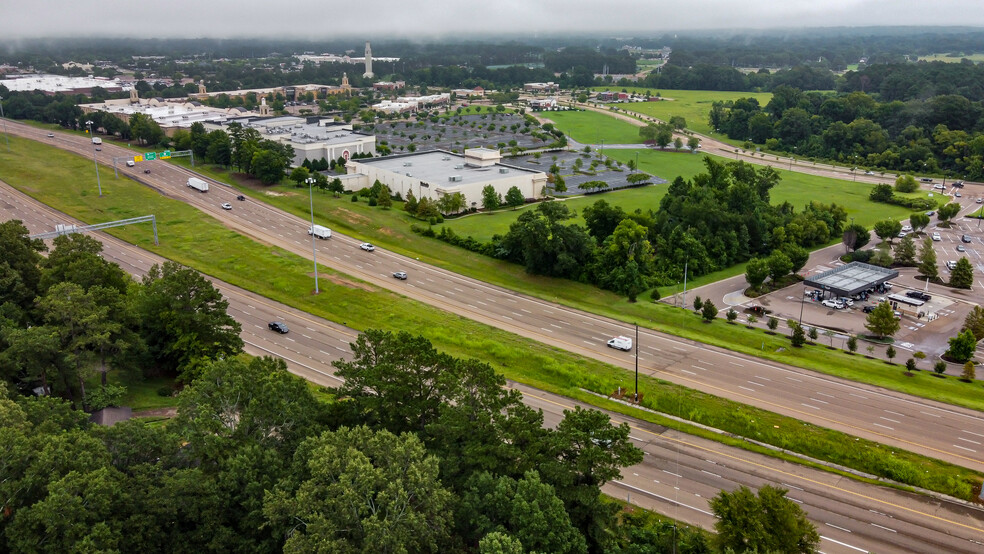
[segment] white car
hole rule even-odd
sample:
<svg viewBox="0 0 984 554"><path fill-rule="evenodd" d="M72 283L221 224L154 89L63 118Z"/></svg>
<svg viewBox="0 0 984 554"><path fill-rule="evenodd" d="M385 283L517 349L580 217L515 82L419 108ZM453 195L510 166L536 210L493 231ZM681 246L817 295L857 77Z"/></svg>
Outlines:
<svg viewBox="0 0 984 554"><path fill-rule="evenodd" d="M49 138L54 138L55 135L52 133L48 133L47 136Z"/></svg>
<svg viewBox="0 0 984 554"><path fill-rule="evenodd" d="M906 237L908 233L906 231L902 231L898 233L897 238L902 238Z"/></svg>
<svg viewBox="0 0 984 554"><path fill-rule="evenodd" d="M844 309L844 304L838 300L830 299L826 299L821 302L821 304L826 307L836 309Z"/></svg>
<svg viewBox="0 0 984 554"><path fill-rule="evenodd" d="M370 252L374 251L375 247L370 243L363 243L359 245L362 250L364 250Z"/></svg>
<svg viewBox="0 0 984 554"><path fill-rule="evenodd" d="M932 240L935 241L940 241L942 240L940 235L938 232L934 232L932 235Z"/></svg>
<svg viewBox="0 0 984 554"><path fill-rule="evenodd" d="M227 210L232 210L232 205L229 203L224 203L222 204L221 205L222 209Z"/></svg>
<svg viewBox="0 0 984 554"><path fill-rule="evenodd" d="M911 227L912 226L907 224L903 226L901 230L904 232L909 233L907 232L912 232L913 228Z"/></svg>
<svg viewBox="0 0 984 554"><path fill-rule="evenodd" d="M838 300L847 307L852 307L854 303L855 302L851 299L846 297L840 297Z"/></svg>

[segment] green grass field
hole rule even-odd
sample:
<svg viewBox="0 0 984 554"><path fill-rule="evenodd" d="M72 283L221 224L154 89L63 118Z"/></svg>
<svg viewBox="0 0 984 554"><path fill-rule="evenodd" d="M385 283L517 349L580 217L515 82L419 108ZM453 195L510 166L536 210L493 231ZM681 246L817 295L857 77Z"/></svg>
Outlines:
<svg viewBox="0 0 984 554"><path fill-rule="evenodd" d="M556 127L579 142L586 144L640 144L644 141L639 134L639 128L629 123L592 111L559 111L557 112L543 112L538 115L554 122Z"/></svg>
<svg viewBox="0 0 984 554"><path fill-rule="evenodd" d="M106 232L221 279L308 312L359 329L407 330L426 337L439 349L455 356L477 357L492 364L508 378L657 423L755 451L763 449L736 438L721 437L651 413L643 413L600 398L628 381L631 374L626 370L462 318L323 268L322 295L311 296L310 261L283 250L257 243L223 226L218 220L127 179L103 178L104 197L98 198L88 160L48 146L14 137L11 141L12 153L0 152L0 178L49 205L91 223L153 213L157 216L161 245L153 246L150 230L142 226L110 229ZM983 401L973 388L953 380L905 379L897 368L817 346L790 352L787 339L717 322L710 325L701 324L690 312L652 303L631 303L597 289L564 281L528 278L516 267L473 255L438 241L416 237L402 245L406 224L400 212L369 207L364 203L320 194L316 202L318 218L341 230L369 238L383 246L402 250L429 262L433 256L459 272L509 286L528 293L658 328L780 361L795 361L841 373L864 375L871 382L899 382L933 397L949 399L980 409ZM644 374L640 375L640 390L648 391L645 406L860 470L882 475L889 464L912 466L913 484L965 498L981 475L940 462L865 441L659 380ZM295 189L283 186L273 188L284 195L269 197L270 203L299 214L307 214L307 197ZM153 405L152 393L158 383L145 383L138 395L145 405Z"/></svg>
<svg viewBox="0 0 984 554"><path fill-rule="evenodd" d="M984 62L984 53L963 54L954 56L949 53L937 53L926 56L919 56L918 61L940 61L950 63L960 63L962 59L968 59L975 63L980 63Z"/></svg>
<svg viewBox="0 0 984 554"><path fill-rule="evenodd" d="M712 103L716 101L726 101L746 97L756 98L763 108L771 99L772 93L709 91L675 90L652 89L640 87L612 87L595 87L591 90L599 91L606 90L620 91L624 88L631 93L659 93L664 100L655 102L638 102L616 105L621 109L651 116L666 121L673 116L683 116L686 120L687 128L709 136L713 133L708 123L708 119Z"/></svg>

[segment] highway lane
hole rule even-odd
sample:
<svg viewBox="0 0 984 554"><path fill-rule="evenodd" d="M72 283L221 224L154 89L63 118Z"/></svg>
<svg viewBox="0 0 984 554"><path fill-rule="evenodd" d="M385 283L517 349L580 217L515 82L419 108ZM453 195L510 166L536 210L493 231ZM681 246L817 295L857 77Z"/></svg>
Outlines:
<svg viewBox="0 0 984 554"><path fill-rule="evenodd" d="M754 488L769 483L789 488L791 498L801 503L824 537L824 552L890 551L929 552L973 552L984 539L984 512L961 505L851 481L835 475L735 449L616 414L609 414L617 422L629 422L634 442L646 453L643 463L625 470L623 478L606 486L606 492L689 523L711 528L714 521L707 503L720 489L732 489L741 484ZM214 283L230 302L229 312L243 325L242 336L250 353L275 355L284 359L293 372L322 385L338 384L330 364L333 360L350 356L348 344L354 340L356 332L213 279ZM57 223L79 223L0 183L0 219L22 219L32 232L42 232ZM105 246L103 255L136 275L143 275L152 264L164 262L162 258L100 232L94 234ZM546 424L555 425L574 404L571 400L517 384L510 384L522 392L527 403L544 411ZM267 321L281 318L292 328L288 335L275 334L266 328Z"/></svg>
<svg viewBox="0 0 984 554"><path fill-rule="evenodd" d="M641 372L727 398L984 472L984 417L978 412L818 374L641 328L639 346ZM317 241L319 263L418 300L545 343L629 369L633 367L632 354L613 351L604 346L609 337L632 332L628 324L561 306L462 276L383 249L370 253L359 250L360 239L334 233L330 241ZM312 240L306 233L309 222L253 200L236 202L237 192L216 182L205 195L184 186L191 173L180 167L157 161L120 169L173 197L189 203L236 230L259 241L275 245L310 259ZM45 131L10 122L10 132L50 143L89 156L92 147L85 138L56 133L56 139L45 138ZM128 151L105 142L100 157L133 155ZM392 271L408 271L408 281L393 280ZM224 201L234 204L231 212L219 208ZM146 166L153 171L148 175L141 172Z"/></svg>

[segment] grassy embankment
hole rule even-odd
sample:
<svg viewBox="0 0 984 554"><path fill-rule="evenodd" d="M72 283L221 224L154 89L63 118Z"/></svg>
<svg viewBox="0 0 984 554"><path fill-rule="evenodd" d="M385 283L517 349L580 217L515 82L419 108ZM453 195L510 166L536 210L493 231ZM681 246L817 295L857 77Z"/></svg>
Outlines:
<svg viewBox="0 0 984 554"><path fill-rule="evenodd" d="M587 391L604 395L629 382L628 371L452 315L366 283L344 284L353 280L324 267L323 293L315 298L310 293L309 261L275 247L259 244L222 226L220 222L181 202L170 200L127 179L104 179L104 198L98 198L87 160L38 143L12 138L13 154L0 153L0 178L61 211L90 223L154 213L158 219L161 246L154 247L149 229L139 226L111 229L109 233L226 281L356 329L376 328L409 331L425 336L440 349L456 356L478 357L490 363L510 379L657 423L754 451L767 451L743 440L715 434L599 398ZM662 381L644 374L640 376L640 388L647 395L642 405L824 460L965 498L982 475L965 469L819 427ZM366 235L381 244L392 240L393 230L384 216L398 213L319 195L318 211L326 221L341 216L347 223L374 221ZM662 307L662 312L672 311L689 320L688 327L723 331L722 336L734 335L737 328L720 323L701 325L685 311ZM304 195L290 194L274 201L295 211L304 201ZM787 340L756 334L756 347L763 336L770 352Z"/></svg>

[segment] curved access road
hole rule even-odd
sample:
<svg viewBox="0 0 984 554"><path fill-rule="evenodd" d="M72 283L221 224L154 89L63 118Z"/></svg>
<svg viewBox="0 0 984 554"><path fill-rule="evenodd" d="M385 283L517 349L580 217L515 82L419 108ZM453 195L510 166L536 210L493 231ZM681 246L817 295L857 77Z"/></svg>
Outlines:
<svg viewBox="0 0 984 554"><path fill-rule="evenodd" d="M984 472L984 417L980 412L918 398L740 354L647 329L640 329L638 349L640 372L723 397ZM524 295L444 270L383 249L365 253L357 247L361 240L335 233L330 241L317 241L319 263L434 306L563 349L631 370L634 366L633 354L606 348L609 337L634 333L628 324ZM310 222L256 201L236 202L237 191L216 182L205 195L187 187L188 170L157 160L121 170L172 197L185 201L240 233L311 259L312 240L306 233ZM8 121L9 132L90 156L92 145L83 137L56 133L55 139L46 138L46 131ZM132 152L106 143L98 154L105 163L111 155L128 157ZM391 277L393 271L407 271L409 279L401 282ZM233 211L222 210L221 203L233 203ZM142 168L151 168L151 174L142 174ZM104 171L104 180L112 175Z"/></svg>
<svg viewBox="0 0 984 554"><path fill-rule="evenodd" d="M979 508L846 479L834 474L748 452L616 414L609 414L616 423L629 423L633 442L646 453L642 463L625 469L621 479L608 483L603 490L608 494L710 530L715 520L707 503L721 490L731 490L743 484L755 490L767 483L789 489L789 497L801 505L822 536L821 550L828 553L885 552L979 552L984 543L984 513ZM257 355L273 355L284 359L291 371L318 384L333 386L340 382L333 374L332 360L350 357L349 343L355 341L356 331L269 300L215 279L211 280L229 302L229 313L240 322L247 352ZM0 220L21 219L33 234L49 230L57 223L82 224L0 183ZM165 261L159 256L98 232L92 236L104 242L104 258L118 263L133 275L144 275L151 265ZM562 419L564 410L573 409L576 402L515 383L509 385L521 391L527 404L543 411L545 424L554 426ZM276 319L286 321L291 331L284 336L266 329L266 322Z"/></svg>

